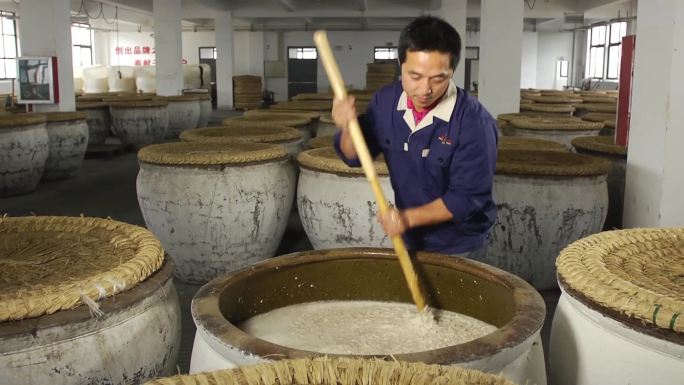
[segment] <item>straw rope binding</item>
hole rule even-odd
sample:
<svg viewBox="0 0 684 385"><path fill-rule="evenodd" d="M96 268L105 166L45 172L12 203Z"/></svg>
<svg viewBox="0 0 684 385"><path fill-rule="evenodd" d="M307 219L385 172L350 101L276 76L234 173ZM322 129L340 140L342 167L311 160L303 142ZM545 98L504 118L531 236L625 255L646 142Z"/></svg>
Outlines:
<svg viewBox="0 0 684 385"><path fill-rule="evenodd" d="M602 232L577 241L562 250L556 262L559 276L567 286L580 293L593 302L603 307L614 310L641 323L680 333L684 332L684 290L682 290L684 273L684 227L670 229L636 229Z"/></svg>
<svg viewBox="0 0 684 385"><path fill-rule="evenodd" d="M222 123L226 126L237 127L243 126L248 127L264 126L269 127L275 125L279 126L298 127L306 126L311 122L311 118L303 115L287 114L271 114L269 115L245 116L234 117L223 119Z"/></svg>
<svg viewBox="0 0 684 385"><path fill-rule="evenodd" d="M316 111L332 111L332 101L290 101L288 102L281 102L274 105L270 106L270 109L277 110L293 110Z"/></svg>
<svg viewBox="0 0 684 385"><path fill-rule="evenodd" d="M71 112L49 112L43 113L46 117L48 123L63 122L79 120L83 120L87 119L87 114L83 112L77 111Z"/></svg>
<svg viewBox="0 0 684 385"><path fill-rule="evenodd" d="M180 139L185 141L194 142L231 143L239 141L246 142L273 143L286 143L295 142L301 140L302 136L299 130L291 127L271 125L265 126L258 126L236 126L232 127L228 126L210 127L186 130L180 133Z"/></svg>
<svg viewBox="0 0 684 385"><path fill-rule="evenodd" d="M349 167L342 161L332 147L323 147L309 150L302 152L297 156L297 160L301 167L318 171L340 174L359 176L364 176L364 170L360 167ZM374 162L375 170L379 176L387 176L389 173L384 158L379 157Z"/></svg>
<svg viewBox="0 0 684 385"><path fill-rule="evenodd" d="M313 120L318 120L321 115L319 112L311 111L294 111L282 110L260 109L252 109L254 110L245 111L243 116L260 116L278 114L278 115L285 114L289 114L299 116L307 117Z"/></svg>
<svg viewBox="0 0 684 385"><path fill-rule="evenodd" d="M164 252L159 241L146 229L117 221L107 219L80 217L5 217L0 220L0 321L11 321L40 316L74 308L86 303L94 315L102 314L97 301L130 289L147 278L161 267L164 257Z"/></svg>
<svg viewBox="0 0 684 385"><path fill-rule="evenodd" d="M111 108L159 108L168 106L168 101L164 100L143 100L141 101L130 101L114 102L110 102L109 104Z"/></svg>
<svg viewBox="0 0 684 385"><path fill-rule="evenodd" d="M154 380L145 385L477 385L515 385L504 378L470 369L449 366L431 365L420 363L392 362L377 360L320 357L322 358L284 360L232 369Z"/></svg>
<svg viewBox="0 0 684 385"><path fill-rule="evenodd" d="M627 147L616 145L613 137L609 136L587 136L585 137L578 137L573 139L571 143L575 148L598 153L610 155L614 155L626 158L627 154Z"/></svg>
<svg viewBox="0 0 684 385"><path fill-rule="evenodd" d="M586 121L597 122L603 122L611 120L616 120L616 118L615 114L611 113L603 113L591 112L593 113L588 113L582 116L581 119Z"/></svg>
<svg viewBox="0 0 684 385"><path fill-rule="evenodd" d="M165 165L202 165L209 166L238 165L272 161L287 158L287 154L281 146L261 143L237 142L231 143L182 142L149 145L143 148L138 152L138 158L141 162Z"/></svg>
<svg viewBox="0 0 684 385"><path fill-rule="evenodd" d="M76 109L79 110L95 109L102 108L108 108L109 104L105 102L92 101L90 102L81 102L77 101L76 104Z"/></svg>
<svg viewBox="0 0 684 385"><path fill-rule="evenodd" d="M291 100L327 100L332 101L334 97L334 95L333 94L325 93L300 93L291 98L293 99Z"/></svg>
<svg viewBox="0 0 684 385"><path fill-rule="evenodd" d="M47 120L46 115L36 114L9 114L7 115L0 115L0 129L5 128L19 127L23 126L38 125L45 124Z"/></svg>
<svg viewBox="0 0 684 385"><path fill-rule="evenodd" d="M309 145L312 149L319 148L328 147L332 147L334 144L334 135L330 135L326 136L318 136L309 140Z"/></svg>
<svg viewBox="0 0 684 385"><path fill-rule="evenodd" d="M557 104L535 103L530 104L520 104L520 110L523 111L546 112L553 113L570 113L575 111L575 106L568 104Z"/></svg>
<svg viewBox="0 0 684 385"><path fill-rule="evenodd" d="M520 118L511 120L511 124L516 128L543 131L555 130L562 131L600 131L605 124L597 122L589 122L571 118L563 119L533 118L535 117L526 118L525 116Z"/></svg>
<svg viewBox="0 0 684 385"><path fill-rule="evenodd" d="M534 101L535 103L558 104L571 104L582 103L583 99L577 97L561 96L535 96L529 95L524 98Z"/></svg>
<svg viewBox="0 0 684 385"><path fill-rule="evenodd" d="M185 94L181 95L161 96L156 96L151 99L154 100L165 100L169 102L188 102L199 101L200 99L199 95L195 94Z"/></svg>
<svg viewBox="0 0 684 385"><path fill-rule="evenodd" d="M496 174L512 175L574 177L595 176L607 174L612 169L612 164L607 160L595 157L557 151L528 151L505 149L499 151L496 167Z"/></svg>
<svg viewBox="0 0 684 385"><path fill-rule="evenodd" d="M513 119L522 118L532 117L536 118L557 119L566 119L583 120L577 117L573 117L569 115L564 115L549 113L545 113L526 111L528 112L512 113L508 113L498 114L497 119L506 121L510 123Z"/></svg>
<svg viewBox="0 0 684 385"><path fill-rule="evenodd" d="M583 103L576 106L577 110L583 110L591 112L617 113L617 104L599 103Z"/></svg>
<svg viewBox="0 0 684 385"><path fill-rule="evenodd" d="M499 138L498 149L501 150L513 150L536 151L555 151L568 152L566 146L560 143L549 140L535 138L531 138L519 136L505 136Z"/></svg>

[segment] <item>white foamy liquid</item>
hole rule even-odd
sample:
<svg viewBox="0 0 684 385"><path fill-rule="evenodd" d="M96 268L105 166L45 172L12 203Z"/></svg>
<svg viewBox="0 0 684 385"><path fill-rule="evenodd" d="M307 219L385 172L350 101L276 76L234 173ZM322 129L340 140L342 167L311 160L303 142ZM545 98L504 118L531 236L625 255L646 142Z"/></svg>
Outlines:
<svg viewBox="0 0 684 385"><path fill-rule="evenodd" d="M413 304L373 301L320 301L293 305L280 308L258 315L247 320L239 326L243 331L256 337L279 345L321 353L362 355L367 354L379 355L409 353L430 350L460 344L483 336L495 331L496 327L474 318L458 313L441 310L433 310L438 322L431 322L418 312Z"/></svg>

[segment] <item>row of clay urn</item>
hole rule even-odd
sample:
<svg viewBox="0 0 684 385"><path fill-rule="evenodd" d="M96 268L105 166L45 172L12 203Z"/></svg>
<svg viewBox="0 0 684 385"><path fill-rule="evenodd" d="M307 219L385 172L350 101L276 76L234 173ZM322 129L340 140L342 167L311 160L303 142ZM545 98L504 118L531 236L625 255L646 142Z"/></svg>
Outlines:
<svg viewBox="0 0 684 385"><path fill-rule="evenodd" d="M89 131L85 114L81 112L50 112L41 114L13 114L0 116L0 197L12 196L31 192L36 189L40 181L52 181L66 179L76 176L81 166L88 145Z"/></svg>
<svg viewBox="0 0 684 385"><path fill-rule="evenodd" d="M204 93L173 96L159 96L148 94L120 94L114 95L106 94L88 94L77 97L76 109L85 111L89 117L89 121L94 138L91 144L102 144L110 132L119 139L125 145L132 145L136 147L141 147L147 144L161 142L165 139L176 139L181 131L194 128L207 126L212 110L211 101L208 94Z"/></svg>

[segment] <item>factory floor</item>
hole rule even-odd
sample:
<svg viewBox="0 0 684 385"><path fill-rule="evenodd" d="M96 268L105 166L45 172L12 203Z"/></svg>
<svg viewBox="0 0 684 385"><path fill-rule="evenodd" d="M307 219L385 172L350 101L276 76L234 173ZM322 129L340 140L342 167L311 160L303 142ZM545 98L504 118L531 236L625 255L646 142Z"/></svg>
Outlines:
<svg viewBox="0 0 684 385"><path fill-rule="evenodd" d="M106 217L137 225L146 226L138 206L135 183L138 170L137 158L135 152L126 152L107 158L86 159L78 176L70 180L40 184L37 191L26 195L0 199L0 214L6 213L11 216L26 215L57 215ZM180 373L188 373L195 329L190 313L190 303L200 285L187 284L175 279L174 281L179 295L182 314L182 335L178 368ZM290 219L287 230L276 255L313 249L302 228L298 217L295 212ZM547 317L542 330L542 338L545 354L548 350L549 333L552 318L560 293L557 289L541 293L547 306ZM223 117L241 115L241 113L232 111L214 111L210 125L218 125Z"/></svg>

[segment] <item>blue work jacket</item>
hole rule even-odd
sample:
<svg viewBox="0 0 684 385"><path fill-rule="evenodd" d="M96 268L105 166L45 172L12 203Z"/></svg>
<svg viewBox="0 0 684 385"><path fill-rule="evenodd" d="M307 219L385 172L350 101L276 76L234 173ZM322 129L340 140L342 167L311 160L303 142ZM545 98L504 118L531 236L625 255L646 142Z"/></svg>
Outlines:
<svg viewBox="0 0 684 385"><path fill-rule="evenodd" d="M407 98L399 81L380 89L369 104L366 113L358 118L371 154L375 159L382 152L386 160L395 197L395 204L400 209L421 206L441 197L453 216L452 220L435 225L412 228L405 233L404 238L410 250L423 250L451 254L466 253L483 247L488 238L488 234L496 219L496 206L492 196L493 179L496 165L498 135L496 121L474 97L451 83L447 92L438 105L415 127L411 109L407 109ZM359 159L347 159L340 151L340 132L334 139L334 146L341 159L349 166L360 167Z"/></svg>

